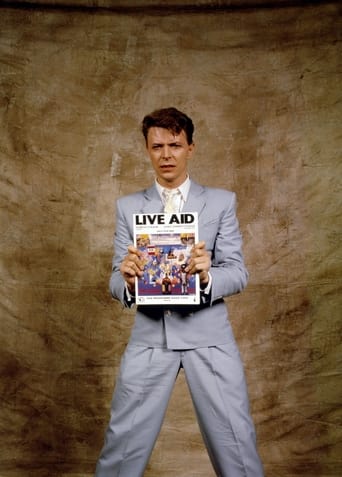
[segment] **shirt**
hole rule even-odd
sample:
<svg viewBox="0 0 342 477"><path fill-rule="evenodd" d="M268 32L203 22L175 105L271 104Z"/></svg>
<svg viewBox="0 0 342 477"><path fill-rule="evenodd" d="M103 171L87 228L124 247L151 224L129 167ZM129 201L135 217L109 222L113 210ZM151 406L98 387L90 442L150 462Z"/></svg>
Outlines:
<svg viewBox="0 0 342 477"><path fill-rule="evenodd" d="M187 199L189 192L191 184L191 181L188 175L186 179L179 187L175 188L178 189L181 195L181 198L180 211L182 211L184 205ZM164 187L161 186L156 179L155 181L156 187L162 201L164 202L164 197L163 195Z"/></svg>

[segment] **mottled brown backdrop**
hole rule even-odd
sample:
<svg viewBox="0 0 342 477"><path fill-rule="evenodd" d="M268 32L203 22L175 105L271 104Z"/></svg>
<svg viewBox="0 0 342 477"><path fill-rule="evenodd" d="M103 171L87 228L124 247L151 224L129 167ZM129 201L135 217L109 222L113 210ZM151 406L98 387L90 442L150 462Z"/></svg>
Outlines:
<svg viewBox="0 0 342 477"><path fill-rule="evenodd" d="M128 8L99 9L65 8L68 2L52 1L60 7L1 4L0 12L0 176L1 183L0 234L0 321L0 477L91 477L101 447L115 376L132 325L133 315L111 300L108 291L114 227L114 204L117 197L140 188L153 179L138 126L144 114L158 107L174 105L192 116L196 125L197 152L190 171L197 181L234 190L238 195L240 220L251 283L243 294L229 300L233 325L245 364L259 445L267 477L338 477L342 475L341 448L341 102L341 14L339 2L301 2L296 6L277 5L255 8L239 5L223 8L224 2L198 2L195 8L184 8L196 2L173 2L177 8L153 9L158 2L127 2ZM210 477L214 476L200 437L183 375L179 376L164 424L145 477ZM117 2L103 1L102 6L113 6ZM82 2L94 6L102 2Z"/></svg>

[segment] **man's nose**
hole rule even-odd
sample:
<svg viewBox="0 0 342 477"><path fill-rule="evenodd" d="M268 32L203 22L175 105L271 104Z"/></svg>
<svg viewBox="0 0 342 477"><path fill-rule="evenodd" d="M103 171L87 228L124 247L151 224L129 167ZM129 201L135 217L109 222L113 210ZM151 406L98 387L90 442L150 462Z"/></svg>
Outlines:
<svg viewBox="0 0 342 477"><path fill-rule="evenodd" d="M164 147L163 145L162 152L162 157L165 158L170 158L172 154L171 153L171 148L169 146L165 145Z"/></svg>

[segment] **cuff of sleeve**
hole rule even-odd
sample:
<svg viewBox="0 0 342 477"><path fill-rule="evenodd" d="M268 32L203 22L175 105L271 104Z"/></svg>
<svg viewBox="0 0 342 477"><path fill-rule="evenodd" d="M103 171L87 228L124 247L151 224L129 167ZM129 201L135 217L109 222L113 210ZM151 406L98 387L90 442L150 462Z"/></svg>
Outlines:
<svg viewBox="0 0 342 477"><path fill-rule="evenodd" d="M207 284L205 288L201 290L205 295L209 295L211 291L212 281L212 277L209 271L208 273L208 277L209 279Z"/></svg>
<svg viewBox="0 0 342 477"><path fill-rule="evenodd" d="M131 293L130 293L127 282L125 282L125 287L124 291L125 297L124 295L125 300L124 300L126 304L130 307L132 306L135 301L135 296Z"/></svg>

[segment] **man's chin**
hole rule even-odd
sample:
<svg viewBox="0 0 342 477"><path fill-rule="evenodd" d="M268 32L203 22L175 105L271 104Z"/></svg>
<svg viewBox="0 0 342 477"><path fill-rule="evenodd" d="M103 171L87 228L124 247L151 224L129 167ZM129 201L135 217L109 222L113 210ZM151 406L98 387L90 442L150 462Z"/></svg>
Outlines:
<svg viewBox="0 0 342 477"><path fill-rule="evenodd" d="M164 181L171 182L176 179L173 171L162 171L162 174L161 172L160 176Z"/></svg>

